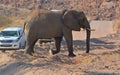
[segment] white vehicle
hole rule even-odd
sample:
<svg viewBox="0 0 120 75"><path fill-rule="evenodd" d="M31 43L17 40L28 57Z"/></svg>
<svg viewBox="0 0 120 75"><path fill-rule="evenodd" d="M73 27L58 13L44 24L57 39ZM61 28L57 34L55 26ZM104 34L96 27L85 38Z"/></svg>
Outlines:
<svg viewBox="0 0 120 75"><path fill-rule="evenodd" d="M23 31L23 28L15 27L10 27L3 29L0 33L0 50L13 49L18 49L25 48L26 43L26 39L25 35Z"/></svg>

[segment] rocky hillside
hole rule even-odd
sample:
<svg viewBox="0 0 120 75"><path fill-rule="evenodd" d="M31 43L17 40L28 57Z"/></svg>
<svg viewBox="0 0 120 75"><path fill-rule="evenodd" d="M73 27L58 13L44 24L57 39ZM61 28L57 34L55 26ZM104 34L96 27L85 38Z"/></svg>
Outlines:
<svg viewBox="0 0 120 75"><path fill-rule="evenodd" d="M43 9L41 8L48 9L71 9L82 10L86 13L89 18L90 16L90 19L101 20L113 20L120 17L120 0L0 0L0 4L10 5L11 6L15 8L26 8L30 10L34 9L35 8L39 8Z"/></svg>

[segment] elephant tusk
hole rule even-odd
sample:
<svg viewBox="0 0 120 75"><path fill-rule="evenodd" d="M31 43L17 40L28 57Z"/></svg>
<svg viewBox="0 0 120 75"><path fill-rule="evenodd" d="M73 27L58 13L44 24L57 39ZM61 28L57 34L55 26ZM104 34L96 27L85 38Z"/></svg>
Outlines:
<svg viewBox="0 0 120 75"><path fill-rule="evenodd" d="M81 28L80 27L80 31L83 31L85 29Z"/></svg>
<svg viewBox="0 0 120 75"><path fill-rule="evenodd" d="M63 20L68 12L66 9L62 17Z"/></svg>
<svg viewBox="0 0 120 75"><path fill-rule="evenodd" d="M93 29L87 28L87 30L91 31L95 31L95 29Z"/></svg>

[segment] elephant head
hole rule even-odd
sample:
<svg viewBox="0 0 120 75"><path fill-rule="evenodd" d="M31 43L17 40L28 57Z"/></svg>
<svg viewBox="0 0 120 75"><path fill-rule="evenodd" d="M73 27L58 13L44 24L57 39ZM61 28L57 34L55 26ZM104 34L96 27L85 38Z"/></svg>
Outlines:
<svg viewBox="0 0 120 75"><path fill-rule="evenodd" d="M84 13L85 12L79 11L80 12L73 10L67 11L67 9L64 13L63 17L63 21L64 25L71 29L71 30L80 31L80 28L82 28L86 30L86 46L87 50L86 53L89 53L90 40L90 36L91 30L90 25Z"/></svg>

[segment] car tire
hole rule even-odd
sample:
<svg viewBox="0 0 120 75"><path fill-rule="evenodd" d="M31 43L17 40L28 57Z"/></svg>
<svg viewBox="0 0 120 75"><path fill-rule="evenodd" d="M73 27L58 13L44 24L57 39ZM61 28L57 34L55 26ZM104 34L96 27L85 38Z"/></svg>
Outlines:
<svg viewBox="0 0 120 75"><path fill-rule="evenodd" d="M25 49L26 45L26 41L25 40L24 45L22 48L23 49Z"/></svg>
<svg viewBox="0 0 120 75"><path fill-rule="evenodd" d="M21 44L20 42L18 50L19 49L23 48L21 46Z"/></svg>
<svg viewBox="0 0 120 75"><path fill-rule="evenodd" d="M4 53L5 53L6 50L0 50Z"/></svg>

